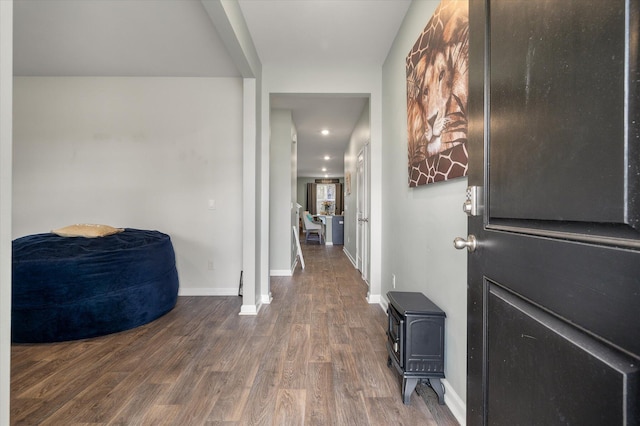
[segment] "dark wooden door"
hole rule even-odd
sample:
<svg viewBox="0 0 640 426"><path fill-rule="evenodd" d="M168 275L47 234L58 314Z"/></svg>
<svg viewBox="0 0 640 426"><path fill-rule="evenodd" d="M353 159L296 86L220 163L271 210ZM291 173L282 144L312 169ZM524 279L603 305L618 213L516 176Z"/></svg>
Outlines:
<svg viewBox="0 0 640 426"><path fill-rule="evenodd" d="M640 306L640 75L638 66L639 0L470 0L469 184L484 188L484 205L480 214L469 218L469 233L477 237L478 248L469 254L467 419L469 425L600 425L639 424Z"/></svg>

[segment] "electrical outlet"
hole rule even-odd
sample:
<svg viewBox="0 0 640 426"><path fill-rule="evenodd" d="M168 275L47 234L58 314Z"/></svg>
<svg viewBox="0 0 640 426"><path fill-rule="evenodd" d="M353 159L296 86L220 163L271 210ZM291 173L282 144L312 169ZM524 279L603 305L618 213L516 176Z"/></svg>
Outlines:
<svg viewBox="0 0 640 426"><path fill-rule="evenodd" d="M392 283L394 290L396 287L396 278L395 274L392 274Z"/></svg>
<svg viewBox="0 0 640 426"><path fill-rule="evenodd" d="M213 260L209 260L207 264L207 267L209 271L214 270L214 264Z"/></svg>

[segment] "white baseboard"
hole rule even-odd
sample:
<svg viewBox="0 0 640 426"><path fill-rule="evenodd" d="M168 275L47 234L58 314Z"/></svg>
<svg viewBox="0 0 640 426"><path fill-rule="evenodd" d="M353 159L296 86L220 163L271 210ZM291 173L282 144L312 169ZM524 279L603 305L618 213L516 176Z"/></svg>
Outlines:
<svg viewBox="0 0 640 426"><path fill-rule="evenodd" d="M356 263L354 258L353 258L349 252L346 248L347 247L343 247L343 251L354 267L355 268L357 269Z"/></svg>
<svg viewBox="0 0 640 426"><path fill-rule="evenodd" d="M270 304L272 300L272 298L271 294L267 295L261 295L261 303L264 304Z"/></svg>
<svg viewBox="0 0 640 426"><path fill-rule="evenodd" d="M259 310L259 306L255 305L242 305L241 308L241 312L240 310L239 315L257 315Z"/></svg>
<svg viewBox="0 0 640 426"><path fill-rule="evenodd" d="M461 426L466 426L466 405L452 387L446 379L440 379L445 389L444 399L445 403Z"/></svg>
<svg viewBox="0 0 640 426"><path fill-rule="evenodd" d="M379 303L381 307L385 313L388 311L388 302L385 298L381 297Z"/></svg>
<svg viewBox="0 0 640 426"><path fill-rule="evenodd" d="M238 296L239 288L186 288L180 287L178 292L178 296Z"/></svg>
<svg viewBox="0 0 640 426"><path fill-rule="evenodd" d="M381 296L379 295L372 295L370 294L367 299L369 304L381 304Z"/></svg>
<svg viewBox="0 0 640 426"><path fill-rule="evenodd" d="M289 276L289 277L293 275L292 270L270 270L270 276Z"/></svg>

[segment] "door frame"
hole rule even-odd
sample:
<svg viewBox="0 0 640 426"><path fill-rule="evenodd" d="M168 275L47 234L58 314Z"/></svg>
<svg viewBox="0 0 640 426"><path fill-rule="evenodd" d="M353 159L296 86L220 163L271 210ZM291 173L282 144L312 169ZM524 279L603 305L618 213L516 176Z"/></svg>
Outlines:
<svg viewBox="0 0 640 426"><path fill-rule="evenodd" d="M369 286L370 272L370 239L369 206L370 193L369 176L369 143L367 142L358 153L356 164L356 194L357 194L356 207L356 268L361 272L362 278Z"/></svg>

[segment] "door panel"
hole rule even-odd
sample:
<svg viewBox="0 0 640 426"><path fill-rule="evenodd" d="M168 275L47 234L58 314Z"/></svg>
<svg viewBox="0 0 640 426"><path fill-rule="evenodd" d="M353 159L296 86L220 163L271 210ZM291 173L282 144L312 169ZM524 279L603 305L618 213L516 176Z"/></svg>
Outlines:
<svg viewBox="0 0 640 426"><path fill-rule="evenodd" d="M369 160L368 149L368 145L365 145L358 155L356 172L357 174L357 224L357 237L356 260L356 265L360 271L363 279L368 283L369 279L369 238L370 234L369 219L369 209L368 164Z"/></svg>
<svg viewBox="0 0 640 426"><path fill-rule="evenodd" d="M357 220L356 237L356 266L361 272L364 271L363 265L364 235L364 223L363 218L366 217L364 211L365 201L364 170L364 155L362 151L358 156L357 160L356 175L356 185L357 197L356 216Z"/></svg>
<svg viewBox="0 0 640 426"><path fill-rule="evenodd" d="M488 408L488 425L509 425L522 424L522 419L526 419L529 424L543 425L562 424L586 425L591 424L622 424L624 420L632 418L635 401L629 400L632 395L627 390L628 385L637 388L638 380L638 371L632 359L612 350L588 335L580 332L493 283L487 282L488 298L488 381L490 392Z"/></svg>
<svg viewBox="0 0 640 426"><path fill-rule="evenodd" d="M489 81L491 105L490 116L490 162L496 166L490 169L491 190L490 199L492 217L597 222L625 223L627 214L625 178L626 146L614 141L624 141L625 21L623 1L566 1L560 8L556 2L525 2L503 1L491 2L489 21L491 27Z"/></svg>
<svg viewBox="0 0 640 426"><path fill-rule="evenodd" d="M602 339L629 352L640 354L640 259L637 252L589 244L560 241L548 238L526 237L515 233L489 231L480 240L485 246L491 244L492 261L484 269L484 275L506 286L523 297L533 301L578 327L596 334Z"/></svg>
<svg viewBox="0 0 640 426"><path fill-rule="evenodd" d="M478 248L469 255L467 424L640 424L638 378L640 356L640 266L639 198L640 138L638 47L639 0L593 0L557 2L542 0L470 0L469 184L484 187L483 214L469 218L469 233L477 236Z"/></svg>

